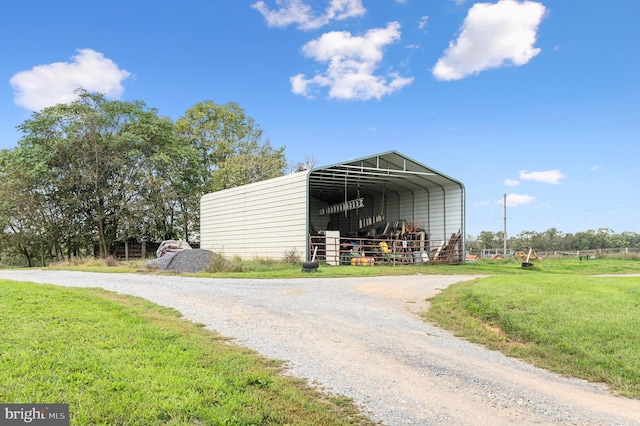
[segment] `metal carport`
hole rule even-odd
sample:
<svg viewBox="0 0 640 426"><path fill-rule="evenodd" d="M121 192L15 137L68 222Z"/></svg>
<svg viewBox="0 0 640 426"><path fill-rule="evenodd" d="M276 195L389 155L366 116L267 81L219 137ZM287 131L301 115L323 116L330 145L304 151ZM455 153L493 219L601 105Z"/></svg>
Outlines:
<svg viewBox="0 0 640 426"><path fill-rule="evenodd" d="M434 247L449 241L453 234L459 233L464 248L465 222L465 189L462 183L395 151L389 152L327 166L205 195L201 202L201 247L226 254L249 258L261 257L282 258L285 251L294 249L310 258L309 236L333 230L346 238L378 234L388 225L393 226L403 222L419 223Z"/></svg>

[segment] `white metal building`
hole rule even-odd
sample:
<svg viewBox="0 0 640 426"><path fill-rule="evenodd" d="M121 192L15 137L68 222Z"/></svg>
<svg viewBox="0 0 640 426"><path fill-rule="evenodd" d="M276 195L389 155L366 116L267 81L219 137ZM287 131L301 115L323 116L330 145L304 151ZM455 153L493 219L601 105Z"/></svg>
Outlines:
<svg viewBox="0 0 640 426"><path fill-rule="evenodd" d="M465 189L462 183L397 152L392 151L380 154L301 172L204 195L201 200L201 247L230 257L237 256L244 258L283 258L288 251L295 250L306 258L310 258L309 235L322 234L328 230L339 231L341 237L353 236L402 221L416 223L428 234L432 247L448 241L452 234L459 233L464 247L465 223Z"/></svg>

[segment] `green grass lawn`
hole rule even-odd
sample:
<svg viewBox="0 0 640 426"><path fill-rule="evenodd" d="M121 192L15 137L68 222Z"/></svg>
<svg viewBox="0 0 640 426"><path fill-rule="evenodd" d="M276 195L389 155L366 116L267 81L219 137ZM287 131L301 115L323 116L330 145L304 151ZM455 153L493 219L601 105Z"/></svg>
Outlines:
<svg viewBox="0 0 640 426"><path fill-rule="evenodd" d="M162 308L144 300L93 289L70 289L0 280L0 401L12 403L69 403L73 424L98 424L317 425L370 424L347 399L321 394L298 381L280 374L280 364L226 343L225 338L179 318L177 311ZM640 399L640 277L594 277L606 273L640 273L640 260L605 258L581 262L575 258L537 260L533 269L522 269L520 261L508 260L483 261L467 265L343 266L321 265L317 272L302 273L299 265L264 262L244 265L244 272L203 273L197 275L211 277L280 278L423 274L480 274L490 276L450 286L432 300L432 308L422 317L467 339L562 374L608 384L615 393ZM107 266L100 263L56 266L60 269L152 273L135 262Z"/></svg>
<svg viewBox="0 0 640 426"><path fill-rule="evenodd" d="M567 268L549 266L548 271L528 271L522 274L498 275L457 284L449 287L433 299L431 309L422 315L435 324L453 331L457 335L533 364L565 375L607 384L615 392L633 398L640 398L640 277L600 277L579 275L574 272L559 272Z"/></svg>
<svg viewBox="0 0 640 426"><path fill-rule="evenodd" d="M95 289L72 289L0 280L0 400L4 403L64 403L70 406L71 424L152 425L368 425L373 423L361 416L349 400L321 394L307 387L302 381L283 376L278 362L265 359L248 350L231 345L224 338L197 325L179 318L177 311L160 307L144 300Z"/></svg>

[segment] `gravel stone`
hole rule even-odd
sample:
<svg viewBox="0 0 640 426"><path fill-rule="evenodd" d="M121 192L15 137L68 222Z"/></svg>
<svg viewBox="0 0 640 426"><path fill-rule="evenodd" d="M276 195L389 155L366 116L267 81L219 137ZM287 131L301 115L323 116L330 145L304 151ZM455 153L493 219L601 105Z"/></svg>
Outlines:
<svg viewBox="0 0 640 426"><path fill-rule="evenodd" d="M189 320L201 323L270 358L285 360L290 375L304 378L324 391L352 398L370 418L387 426L458 425L490 426L513 425L640 425L640 401L614 396L603 386L557 375L457 338L448 332L424 322L416 313L429 308L426 300L450 284L475 277L418 275L412 276L328 279L318 278L276 280L218 279L155 275L88 273L72 271L0 270L0 278L77 287L97 287L145 298L161 305L177 309Z"/></svg>
<svg viewBox="0 0 640 426"><path fill-rule="evenodd" d="M171 253L167 253L160 257L150 261L150 265L155 265L161 270L179 273L194 273L206 271L208 270L216 254L208 250L200 249L189 249Z"/></svg>
<svg viewBox="0 0 640 426"><path fill-rule="evenodd" d="M151 266L149 267L154 267L161 270L167 270L167 269L175 254L176 253L168 253L160 257L147 261L147 265Z"/></svg>

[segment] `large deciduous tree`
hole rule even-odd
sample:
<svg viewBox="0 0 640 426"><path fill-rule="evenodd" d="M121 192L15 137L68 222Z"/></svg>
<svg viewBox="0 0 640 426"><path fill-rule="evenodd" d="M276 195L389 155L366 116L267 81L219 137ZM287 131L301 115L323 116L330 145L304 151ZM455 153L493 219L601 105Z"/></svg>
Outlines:
<svg viewBox="0 0 640 426"><path fill-rule="evenodd" d="M159 116L156 110L147 108L144 103L107 100L103 95L81 91L77 100L68 104L59 104L35 113L18 128L26 135L19 142L20 152L30 179L38 183L38 191L55 210L52 223L75 222L63 230L84 239L96 240L100 257L109 255L113 242L143 233L157 233L157 226L170 212L157 210L150 203L167 203L166 198L149 199L153 194L148 188L167 186L169 169L160 170L156 167L171 150L175 151L173 121ZM148 217L150 213L163 215L163 219ZM152 221L154 229L142 226ZM162 195L171 198L171 190ZM42 226L48 229L47 224L42 221ZM65 239L70 235L57 237Z"/></svg>
<svg viewBox="0 0 640 426"><path fill-rule="evenodd" d="M15 149L0 152L0 234L5 246L22 255L29 265L38 253L43 263L45 257L69 257L96 250L102 258L112 253L114 243L132 238L158 240L197 237L199 229L199 200L204 193L280 176L286 169L285 148L274 149L268 141L262 141L263 131L236 103L217 105L210 101L197 104L175 123L140 101L129 102L109 100L103 95L80 90L76 101L52 106L34 114L18 127L24 135Z"/></svg>
<svg viewBox="0 0 640 426"><path fill-rule="evenodd" d="M283 175L287 166L284 147L277 149L273 148L268 140L262 142L263 132L251 117L247 116L242 108L236 103L231 102L224 105L218 105L211 101L205 101L195 105L176 121L177 139L183 144L195 149L198 158L183 165L188 172L188 184L184 188L181 209L185 218L189 218L195 224L194 229L199 231L199 199L203 194L276 177Z"/></svg>
<svg viewBox="0 0 640 426"><path fill-rule="evenodd" d="M283 175L287 166L284 148L274 149L268 140L262 143L263 131L251 117L247 116L242 108L236 103L231 102L221 106L208 100L192 106L176 123L176 129L179 137L186 139L190 145L198 150L202 167L199 175L202 193L224 189Z"/></svg>
<svg viewBox="0 0 640 426"><path fill-rule="evenodd" d="M42 187L38 187L37 182L31 178L32 175L16 151L2 150L0 154L0 232L0 244L5 254L17 254L24 257L27 266L32 266L33 257L37 253L39 237L43 237L44 229L41 224L46 218L45 195Z"/></svg>

